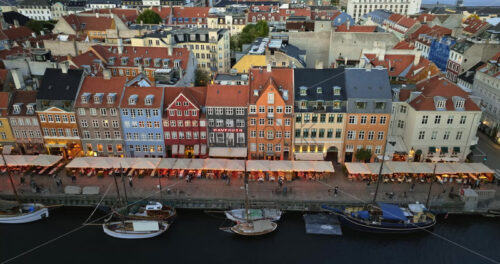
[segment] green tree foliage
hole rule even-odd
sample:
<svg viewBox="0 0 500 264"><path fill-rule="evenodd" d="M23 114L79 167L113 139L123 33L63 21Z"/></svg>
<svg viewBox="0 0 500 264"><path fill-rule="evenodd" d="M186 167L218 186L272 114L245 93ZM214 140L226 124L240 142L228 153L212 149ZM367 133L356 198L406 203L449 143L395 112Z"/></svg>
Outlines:
<svg viewBox="0 0 500 264"><path fill-rule="evenodd" d="M372 154L371 150L370 150L363 148L362 149L358 149L355 154L355 156L357 160L366 162L369 161L372 156Z"/></svg>
<svg viewBox="0 0 500 264"><path fill-rule="evenodd" d="M202 69L197 69L195 72L195 86L205 86L209 83L210 79L208 72Z"/></svg>
<svg viewBox="0 0 500 264"><path fill-rule="evenodd" d="M38 34L40 34L40 30L41 32L42 30L47 33L47 32L51 32L54 27L54 22L52 21L45 21L31 20L27 22L25 26L32 30L34 32Z"/></svg>
<svg viewBox="0 0 500 264"><path fill-rule="evenodd" d="M261 20L255 24L249 24L244 27L241 33L231 38L231 46L233 50L241 50L243 44L245 44L252 43L256 38L261 37L267 37L269 33L269 29L268 25L266 21Z"/></svg>
<svg viewBox="0 0 500 264"><path fill-rule="evenodd" d="M146 9L137 17L136 21L137 23L141 23L141 21L145 24L158 24L163 21L162 20L159 14L150 9Z"/></svg>

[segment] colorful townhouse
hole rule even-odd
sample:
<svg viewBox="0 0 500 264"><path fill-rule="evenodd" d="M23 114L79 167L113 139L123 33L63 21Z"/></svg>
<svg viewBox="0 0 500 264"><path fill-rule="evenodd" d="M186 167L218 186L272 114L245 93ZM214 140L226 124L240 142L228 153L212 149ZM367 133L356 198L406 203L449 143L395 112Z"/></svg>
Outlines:
<svg viewBox="0 0 500 264"><path fill-rule="evenodd" d="M75 106L77 114L77 120L80 131L84 154L88 156L109 156L122 157L126 154L124 153L123 138L119 110L119 106L125 87L126 81L126 77L111 77L110 70L105 70L102 77L86 77L83 83L79 93L75 100Z"/></svg>
<svg viewBox="0 0 500 264"><path fill-rule="evenodd" d="M292 133L293 129L293 89L294 81L292 68L272 68L269 64L266 69L260 68L254 68L250 70L248 124L248 141L249 149L247 157L249 159L288 160L294 159L291 153L293 145Z"/></svg>
<svg viewBox="0 0 500 264"><path fill-rule="evenodd" d="M247 157L247 150L248 116L247 112L249 99L249 85L230 85L210 84L207 89L206 112L208 123L209 146L210 148L209 153L210 157L219 158L238 158L243 159Z"/></svg>
<svg viewBox="0 0 500 264"><path fill-rule="evenodd" d="M130 157L164 157L165 142L163 138L162 117L162 113L164 97L164 88L160 87L145 87L131 86L125 88L120 104L120 115L126 148L126 152L125 156Z"/></svg>
<svg viewBox="0 0 500 264"><path fill-rule="evenodd" d="M343 158L343 141L345 124L346 106L347 102L346 95L345 73L343 68L336 69L294 69L294 80L295 92L294 111L295 115L294 130L294 160L329 160L337 162L342 162Z"/></svg>
<svg viewBox="0 0 500 264"><path fill-rule="evenodd" d="M15 145L16 141L13 135L9 121L8 116L8 112L9 104L11 97L8 92L0 92L0 149L2 150L2 154L10 154Z"/></svg>
<svg viewBox="0 0 500 264"><path fill-rule="evenodd" d="M207 156L207 128L205 114L203 110L206 98L206 87L165 87L163 121L163 130L167 157L190 158L203 158Z"/></svg>
<svg viewBox="0 0 500 264"><path fill-rule="evenodd" d="M38 90L36 102L36 111L43 134L45 146L49 154L55 154L53 155L63 154L65 158L70 158L80 155L82 151L81 141L75 114L74 102L83 82L84 76L83 70L73 69L68 69L67 64L61 64L61 69L53 69L47 68L42 78L41 84Z"/></svg>
<svg viewBox="0 0 500 264"><path fill-rule="evenodd" d="M9 119L13 135L14 133L15 140L19 149L22 154L38 154L46 152L40 126L36 112L36 105L37 91L20 91L14 91L9 108Z"/></svg>
<svg viewBox="0 0 500 264"><path fill-rule="evenodd" d="M371 69L347 68L345 72L347 103L347 108L344 138L344 162L349 162L356 161L356 152L361 149L370 150L373 155L370 160L381 159L386 145L389 126L390 125L392 97L387 69L381 69L377 68Z"/></svg>

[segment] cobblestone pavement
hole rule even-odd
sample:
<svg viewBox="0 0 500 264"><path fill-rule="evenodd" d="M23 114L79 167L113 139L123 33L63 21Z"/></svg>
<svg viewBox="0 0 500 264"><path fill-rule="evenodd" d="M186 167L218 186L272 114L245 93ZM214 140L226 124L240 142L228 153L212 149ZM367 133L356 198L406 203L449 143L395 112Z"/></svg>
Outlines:
<svg viewBox="0 0 500 264"><path fill-rule="evenodd" d="M364 182L354 182L348 181L340 167L336 167L336 173L331 177L322 181L316 181L296 180L286 183L280 188L277 182L249 182L249 193L250 199L273 201L335 201L348 203L371 202L375 191L376 184L368 185ZM187 199L244 199L243 179L232 179L229 185L225 180L194 179L189 183L184 179L145 177L143 178L133 178L133 187L129 186L128 179L124 178L128 196L136 198L153 197L159 197L159 180L161 184L164 197L171 197ZM63 183L62 187L57 187L54 179L47 176L36 176L32 179L43 189L42 193L59 194L64 195L64 186L70 185L83 187L88 186L99 186L101 196L109 188L108 196L114 196L116 192L112 177L97 178L96 176L89 177L85 176L79 176L74 184L63 170L59 175ZM419 201L425 204L429 188L429 184L416 183L413 191L410 190L411 183L387 183L380 184L379 193L377 200L389 202L412 202ZM455 183L447 183L443 184L435 183L432 188L431 200L433 204L440 204L452 201L448 194L452 187L456 194L462 186ZM20 185L20 175L14 175L14 180L20 194L33 192L29 186L30 178L25 179L27 183ZM0 193L11 194L12 190L7 176L3 174L0 178ZM500 185L488 183L480 185L480 189L496 189L496 201L500 201ZM123 196L123 183L119 180L120 192ZM338 185L339 191L336 196L332 190ZM386 193L395 193L391 200Z"/></svg>

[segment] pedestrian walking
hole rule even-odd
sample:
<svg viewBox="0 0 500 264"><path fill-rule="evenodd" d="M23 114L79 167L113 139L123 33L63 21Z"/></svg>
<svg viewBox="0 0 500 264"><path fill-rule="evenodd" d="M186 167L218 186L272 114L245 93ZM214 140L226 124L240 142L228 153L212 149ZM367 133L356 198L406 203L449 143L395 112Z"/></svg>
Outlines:
<svg viewBox="0 0 500 264"><path fill-rule="evenodd" d="M20 179L20 185L24 185L25 181L25 180L24 176L21 176Z"/></svg>
<svg viewBox="0 0 500 264"><path fill-rule="evenodd" d="M337 186L335 186L334 191L334 196L336 197L337 196L339 187Z"/></svg>
<svg viewBox="0 0 500 264"><path fill-rule="evenodd" d="M74 175L70 178L72 178L72 183L75 183L76 181L76 176Z"/></svg>
<svg viewBox="0 0 500 264"><path fill-rule="evenodd" d="M413 183L410 187L410 191L413 191L415 186L415 183Z"/></svg>
<svg viewBox="0 0 500 264"><path fill-rule="evenodd" d="M403 196L406 200L407 196L406 190L403 194Z"/></svg>
<svg viewBox="0 0 500 264"><path fill-rule="evenodd" d="M56 179L57 184L58 186L62 186L62 182L61 178L57 176Z"/></svg>
<svg viewBox="0 0 500 264"><path fill-rule="evenodd" d="M282 187L283 183L283 181L280 177L278 180L279 187Z"/></svg>
<svg viewBox="0 0 500 264"><path fill-rule="evenodd" d="M132 177L129 177L129 185L132 189L133 186Z"/></svg>

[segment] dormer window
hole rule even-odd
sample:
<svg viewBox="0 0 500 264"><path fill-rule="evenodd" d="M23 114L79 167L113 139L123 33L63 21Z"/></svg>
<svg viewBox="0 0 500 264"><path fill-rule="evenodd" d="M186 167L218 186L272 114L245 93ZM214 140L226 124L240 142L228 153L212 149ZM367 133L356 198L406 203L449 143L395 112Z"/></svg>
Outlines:
<svg viewBox="0 0 500 264"><path fill-rule="evenodd" d="M317 94L322 94L322 88L321 87L317 87Z"/></svg>
<svg viewBox="0 0 500 264"><path fill-rule="evenodd" d="M90 93L84 93L81 97L81 102L84 103L88 103L90 95Z"/></svg>
<svg viewBox="0 0 500 264"><path fill-rule="evenodd" d="M140 58L134 58L134 66L138 66L140 63Z"/></svg>
<svg viewBox="0 0 500 264"><path fill-rule="evenodd" d="M13 105L13 114L19 114L21 111L21 105L23 104L17 103Z"/></svg>
<svg viewBox="0 0 500 264"><path fill-rule="evenodd" d="M339 101L334 101L333 104L333 108L336 109L340 109L341 105L341 102Z"/></svg>
<svg viewBox="0 0 500 264"><path fill-rule="evenodd" d="M35 105L34 103L31 103L27 105L27 114L32 114L34 113Z"/></svg>
<svg viewBox="0 0 500 264"><path fill-rule="evenodd" d="M341 91L341 88L337 86L334 86L333 90L334 88L334 94L335 96L339 96Z"/></svg>
<svg viewBox="0 0 500 264"><path fill-rule="evenodd" d="M163 59L163 68L168 68L170 59Z"/></svg>
<svg viewBox="0 0 500 264"><path fill-rule="evenodd" d="M460 100L455 103L455 108L458 109L463 109L464 107L465 102L464 100Z"/></svg>
<svg viewBox="0 0 500 264"><path fill-rule="evenodd" d="M112 56L113 57L109 57L108 64L110 65L114 65L114 64L116 60L116 58Z"/></svg>
<svg viewBox="0 0 500 264"><path fill-rule="evenodd" d="M107 103L110 104L114 103L116 95L116 93L110 93L109 95L108 93L107 99Z"/></svg>
<svg viewBox="0 0 500 264"><path fill-rule="evenodd" d="M445 110L446 108L446 99L442 97L435 97L435 103L437 110Z"/></svg>
<svg viewBox="0 0 500 264"><path fill-rule="evenodd" d="M103 95L102 93L98 93L94 95L94 103L98 104L102 103L102 99Z"/></svg>
<svg viewBox="0 0 500 264"><path fill-rule="evenodd" d="M256 89L253 91L253 95L256 96L260 95L259 94L259 90L257 89Z"/></svg>
<svg viewBox="0 0 500 264"><path fill-rule="evenodd" d="M307 96L307 87L303 86L301 86L300 89L300 95L303 96Z"/></svg>
<svg viewBox="0 0 500 264"><path fill-rule="evenodd" d="M145 98L145 105L152 105L154 97L154 95L147 95Z"/></svg>
<svg viewBox="0 0 500 264"><path fill-rule="evenodd" d="M131 95L128 100L129 105L135 105L138 97L137 95Z"/></svg>
<svg viewBox="0 0 500 264"><path fill-rule="evenodd" d="M151 58L144 58L144 66L150 66L150 64Z"/></svg>
<svg viewBox="0 0 500 264"><path fill-rule="evenodd" d="M121 65L125 66L126 65L128 64L128 57L122 57L121 60Z"/></svg>

